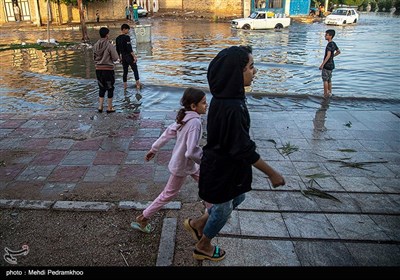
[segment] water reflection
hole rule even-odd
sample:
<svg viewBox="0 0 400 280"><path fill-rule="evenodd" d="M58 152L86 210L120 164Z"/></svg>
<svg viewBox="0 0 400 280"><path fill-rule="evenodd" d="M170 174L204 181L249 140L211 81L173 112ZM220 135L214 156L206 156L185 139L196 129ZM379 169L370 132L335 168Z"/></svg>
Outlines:
<svg viewBox="0 0 400 280"><path fill-rule="evenodd" d="M140 57L151 57L153 55L152 50L152 46L151 42L147 43L142 43L136 44L136 51Z"/></svg>
<svg viewBox="0 0 400 280"><path fill-rule="evenodd" d="M315 116L313 120L314 129L313 134L314 139L316 139L321 138L321 137L327 129L325 126L326 116L328 108L329 110L329 105L330 99L328 98L323 98L321 102L320 108L316 111Z"/></svg>
<svg viewBox="0 0 400 280"><path fill-rule="evenodd" d="M121 107L124 111L132 112L134 114L140 114L142 102L140 100L142 99L142 95L141 95L139 90L137 90L135 94L132 93L127 90L124 90L124 98L122 102Z"/></svg>

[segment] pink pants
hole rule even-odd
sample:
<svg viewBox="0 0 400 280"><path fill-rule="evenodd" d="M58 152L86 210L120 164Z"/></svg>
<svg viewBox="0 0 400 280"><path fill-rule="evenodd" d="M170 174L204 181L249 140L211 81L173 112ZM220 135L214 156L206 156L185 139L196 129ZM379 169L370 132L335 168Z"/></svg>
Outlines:
<svg viewBox="0 0 400 280"><path fill-rule="evenodd" d="M176 176L171 174L166 185L164 189L154 201L142 213L145 218L149 219L157 212L166 204L172 200L179 192L185 181L187 176L182 177L180 176ZM199 171L189 176L191 176L197 183L199 180Z"/></svg>

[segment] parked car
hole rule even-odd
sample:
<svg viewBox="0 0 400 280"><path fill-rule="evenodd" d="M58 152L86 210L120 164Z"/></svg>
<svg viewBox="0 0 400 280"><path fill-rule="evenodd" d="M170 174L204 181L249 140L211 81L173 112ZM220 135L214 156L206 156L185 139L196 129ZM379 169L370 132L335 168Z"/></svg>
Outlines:
<svg viewBox="0 0 400 280"><path fill-rule="evenodd" d="M148 14L148 10L140 6L138 8L138 16L141 17L146 17Z"/></svg>
<svg viewBox="0 0 400 280"><path fill-rule="evenodd" d="M256 11L251 14L248 18L235 19L231 21L231 28L238 29L252 30L259 29L279 29L290 26L291 19L285 15L275 14L272 12L260 11Z"/></svg>
<svg viewBox="0 0 400 280"><path fill-rule="evenodd" d="M357 23L359 19L359 15L355 9L353 8L339 8L335 10L325 18L325 24L330 25L342 25L353 24Z"/></svg>

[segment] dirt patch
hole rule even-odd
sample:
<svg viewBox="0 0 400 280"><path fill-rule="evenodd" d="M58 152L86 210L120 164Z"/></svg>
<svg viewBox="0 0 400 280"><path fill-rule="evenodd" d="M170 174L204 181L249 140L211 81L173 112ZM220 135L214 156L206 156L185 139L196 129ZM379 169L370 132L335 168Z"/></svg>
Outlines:
<svg viewBox="0 0 400 280"><path fill-rule="evenodd" d="M129 223L140 212L112 210L107 212L80 212L36 210L3 210L1 224L1 248L8 248L14 250L20 250L24 244L29 246L29 253L25 256L18 256L16 266L154 266L156 262L161 231L161 226L155 226L152 234L144 234L135 231L129 227ZM163 213L155 216L152 222L154 225L162 225ZM4 265L11 266L2 259Z"/></svg>
<svg viewBox="0 0 400 280"><path fill-rule="evenodd" d="M0 248L8 248L12 250L21 250L23 245L29 245L29 254L16 257L17 264L9 264L2 258L2 266L24 267L39 266L80 266L141 267L152 266L156 265L163 222L164 217L174 217L178 219L173 266L198 266L202 264L192 258L193 247L195 243L183 227L184 218L197 216L203 209L201 203L187 203L179 210L162 210L152 218L151 223L153 230L152 234L146 234L130 229L130 222L141 212L137 211L115 209L105 212L95 212L44 210L2 209L1 214L2 218L0 224Z"/></svg>

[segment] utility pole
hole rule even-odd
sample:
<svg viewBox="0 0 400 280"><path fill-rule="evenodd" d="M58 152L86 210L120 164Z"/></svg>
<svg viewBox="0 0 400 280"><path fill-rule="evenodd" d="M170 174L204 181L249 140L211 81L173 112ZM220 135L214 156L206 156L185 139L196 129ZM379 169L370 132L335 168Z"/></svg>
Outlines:
<svg viewBox="0 0 400 280"><path fill-rule="evenodd" d="M150 10L150 15L153 16L154 11L153 6L154 8L154 1L152 0L150 0L150 8L149 12Z"/></svg>
<svg viewBox="0 0 400 280"><path fill-rule="evenodd" d="M80 19L82 34L82 41L86 43L87 42L89 42L89 38L87 34L87 29L85 21L84 12L82 1L83 0L77 0L78 4Z"/></svg>
<svg viewBox="0 0 400 280"><path fill-rule="evenodd" d="M47 0L47 41L49 45L50 43L50 18L51 14L50 9L50 0Z"/></svg>

